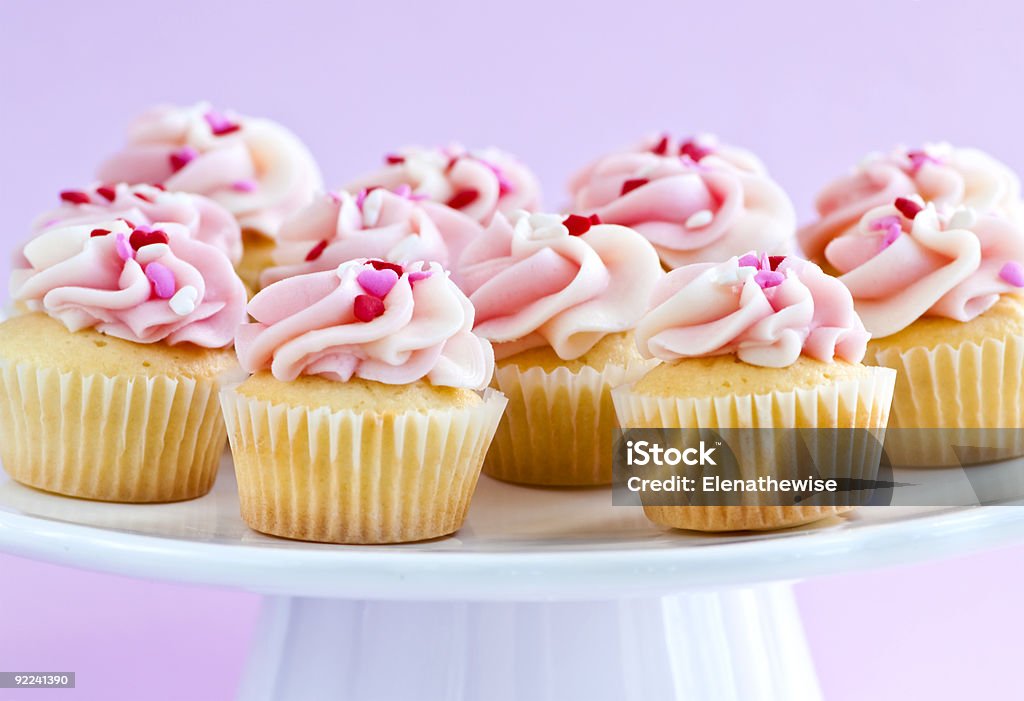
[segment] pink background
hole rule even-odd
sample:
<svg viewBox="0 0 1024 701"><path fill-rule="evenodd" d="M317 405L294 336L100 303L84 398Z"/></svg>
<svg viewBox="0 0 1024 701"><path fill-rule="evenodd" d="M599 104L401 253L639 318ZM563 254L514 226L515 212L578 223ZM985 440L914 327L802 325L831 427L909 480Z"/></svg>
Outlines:
<svg viewBox="0 0 1024 701"><path fill-rule="evenodd" d="M491 11L482 3L289 3L287 12L258 9L255 3L174 2L157 9L136 2L4 2L0 8L0 133L6 134L0 165L0 249L8 249L25 234L32 215L55 204L58 190L88 182L96 160L119 144L127 119L152 102L206 99L246 112L271 116L289 125L311 145L332 185L376 164L386 150L411 142L504 146L533 166L544 182L549 206L560 207L565 177L591 156L652 130L711 131L758 152L807 217L816 188L872 150L939 139L982 147L1024 171L1021 102L1023 4L888 0L845 2L565 2L518 0ZM1016 687L1024 616L1017 602L1021 550L1007 550L944 563L816 580L800 585L800 595L827 699L1000 698ZM134 581L0 557L0 670L78 671L78 690L39 698L136 699L142 682L168 666L190 673L170 677L146 699L229 698L233 692L259 601L253 595Z"/></svg>

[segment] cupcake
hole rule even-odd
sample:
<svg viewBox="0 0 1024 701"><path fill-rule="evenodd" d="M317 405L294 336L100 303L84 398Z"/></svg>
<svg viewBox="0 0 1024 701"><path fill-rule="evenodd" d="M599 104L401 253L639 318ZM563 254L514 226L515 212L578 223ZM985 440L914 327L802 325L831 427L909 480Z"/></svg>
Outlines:
<svg viewBox="0 0 1024 701"><path fill-rule="evenodd" d="M649 138L633 149L605 155L575 175L569 183L576 211L595 212L602 221L631 227L652 242L667 269L700 262L716 262L755 248L774 254L790 253L795 225L795 211L786 193L770 178L757 158L742 149L718 144L714 137L706 136L677 143L667 136Z"/></svg>
<svg viewBox="0 0 1024 701"><path fill-rule="evenodd" d="M792 429L863 429L876 432L885 428L896 374L892 370L861 365L869 336L855 312L849 290L812 263L795 258L747 255L720 263L695 264L672 271L656 286L649 310L636 327L636 339L641 355L664 361L634 383L612 391L616 410L623 427L726 430L773 429L749 438L753 446L737 448L737 458L746 478L790 470L792 465L769 456L779 455L780 447L771 442L795 433ZM644 504L644 512L653 522L669 527L705 531L776 529L812 522L850 509L845 503L755 503L744 505L716 505ZM852 466L870 451L854 441L846 446ZM877 470L880 448L872 465Z"/></svg>
<svg viewBox="0 0 1024 701"><path fill-rule="evenodd" d="M457 144L446 148L409 147L385 156L385 165L377 171L358 178L344 189L354 192L375 187L382 187L392 190L402 185L408 185L414 194L448 206L486 226L497 211L507 215L522 209L533 211L539 207L540 187L534 174L512 156L494 148L477 151L470 151Z"/></svg>
<svg viewBox="0 0 1024 701"><path fill-rule="evenodd" d="M336 269L339 264L358 258L380 259L398 263L427 260L435 261L444 266L450 265L449 245L460 247L483 230L477 222L454 210L440 212L446 206L422 200L422 196L413 195L408 185L399 185L394 192L379 188L354 194L343 191L322 195L282 223L273 257L274 265L261 274L261 284L265 286L291 276Z"/></svg>
<svg viewBox="0 0 1024 701"><path fill-rule="evenodd" d="M99 181L160 184L168 190L189 192L206 196L223 206L235 217L244 232L245 254L237 269L246 283L255 288L260 271L268 265L274 239L284 218L309 202L322 186L318 167L308 149L293 133L270 120L217 111L204 102L190 107L160 106L143 114L130 126L127 146L100 166L98 174Z"/></svg>
<svg viewBox="0 0 1024 701"><path fill-rule="evenodd" d="M841 275L872 338L867 350L869 362L898 370L891 428L913 430L892 432L887 450L897 463L926 465L958 464L952 445L978 445L978 439L998 441L991 446L1023 454L1019 433L1024 424L1024 390L1020 374L1024 363L1024 305L1019 294L1024 285L1024 232L1019 225L1000 215L979 213L970 208L951 209L909 198L897 198L894 203L868 210L855 229L829 242L824 257Z"/></svg>
<svg viewBox="0 0 1024 701"><path fill-rule="evenodd" d="M472 332L474 309L437 263L404 265L360 258L330 270L291 277L264 288L248 305L255 322L241 326L235 345L242 367L253 374L236 387L226 388L221 395L238 482L242 516L254 530L287 538L336 543L390 543L420 540L451 534L462 525L489 444L507 400L500 393L485 389L494 371L491 345Z"/></svg>
<svg viewBox="0 0 1024 701"><path fill-rule="evenodd" d="M518 213L510 221L498 213L490 226L464 250L453 276L476 308L475 332L493 342L497 365L493 383L510 401L485 464L484 473L502 480L524 484L574 486L610 484L612 477L612 438L616 423L609 389L643 374L652 364L639 356L631 333L655 284L662 275L656 252L644 238L626 227L604 224L592 217Z"/></svg>
<svg viewBox="0 0 1024 701"><path fill-rule="evenodd" d="M39 489L75 497L122 502L166 502L200 497L212 487L226 436L216 395L220 378L237 365L229 347L244 316L245 290L226 256L215 247L194 239L184 224L162 222L159 229L132 227L122 219L46 229L24 245L11 275L11 297L28 311L0 324L0 457L7 472L17 481Z"/></svg>
<svg viewBox="0 0 1024 701"><path fill-rule="evenodd" d="M1024 208L1021 203L1019 179L1008 167L983 151L970 148L956 148L946 144L931 144L919 149L895 148L887 154L871 154L851 172L828 185L816 198L817 220L799 230L798 241L805 255L816 262L823 264L825 248L836 237L854 230L864 215L876 207L890 205L896 198L916 195L941 207L969 206L981 213L998 213L1018 223L1024 222Z"/></svg>
<svg viewBox="0 0 1024 701"><path fill-rule="evenodd" d="M78 190L65 190L60 193L61 206L38 216L32 227L34 235L60 227L103 223L115 219L125 220L129 227L157 227L160 223L171 222L182 225L192 237L221 250L233 264L238 264L242 257L242 242L240 228L232 215L221 206L206 197L182 192L168 192L160 186L143 184L133 185L121 183L112 185L96 185Z"/></svg>

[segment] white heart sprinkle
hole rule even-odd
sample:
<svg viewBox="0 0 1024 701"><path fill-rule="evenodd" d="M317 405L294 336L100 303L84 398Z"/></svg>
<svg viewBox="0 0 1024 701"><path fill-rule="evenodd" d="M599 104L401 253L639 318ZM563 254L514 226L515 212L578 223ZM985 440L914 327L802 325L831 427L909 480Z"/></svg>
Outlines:
<svg viewBox="0 0 1024 701"><path fill-rule="evenodd" d="M173 312L180 316L185 316L195 311L198 295L198 291L194 286L188 285L178 290L170 299L168 303Z"/></svg>
<svg viewBox="0 0 1024 701"><path fill-rule="evenodd" d="M706 226L712 222L714 217L713 213L709 210L704 209L694 213L688 217L685 223L686 228L690 229L701 228Z"/></svg>

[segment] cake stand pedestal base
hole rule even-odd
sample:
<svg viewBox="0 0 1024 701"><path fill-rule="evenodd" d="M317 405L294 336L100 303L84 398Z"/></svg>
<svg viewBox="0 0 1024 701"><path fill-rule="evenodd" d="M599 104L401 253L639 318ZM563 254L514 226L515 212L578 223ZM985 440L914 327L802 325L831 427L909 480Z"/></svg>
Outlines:
<svg viewBox="0 0 1024 701"><path fill-rule="evenodd" d="M239 695L240 701L318 700L367 701L635 701L775 701L813 701L821 698L790 583L776 583L748 587L609 601L497 602L438 602L360 601L285 597L268 597Z"/></svg>

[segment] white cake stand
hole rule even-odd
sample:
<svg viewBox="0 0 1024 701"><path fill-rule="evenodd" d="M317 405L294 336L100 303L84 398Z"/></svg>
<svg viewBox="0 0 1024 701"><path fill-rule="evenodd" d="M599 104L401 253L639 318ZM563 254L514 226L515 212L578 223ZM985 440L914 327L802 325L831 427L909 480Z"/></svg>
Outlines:
<svg viewBox="0 0 1024 701"><path fill-rule="evenodd" d="M455 537L404 546L349 547L299 543L267 537L248 530L240 519L231 468L226 462L214 491L203 499L171 505L114 505L67 499L27 489L0 475L0 550L66 565L138 577L241 588L266 594L265 611L238 698L244 701L343 700L620 701L819 699L820 695L790 584L808 576L952 555L1024 540L1024 508L1013 506L939 508L869 507L843 519L770 535L702 536L661 530L649 524L637 507L612 506L608 490L545 490L515 487L482 478L467 524ZM1024 472L1024 464L1006 463L1014 476Z"/></svg>

